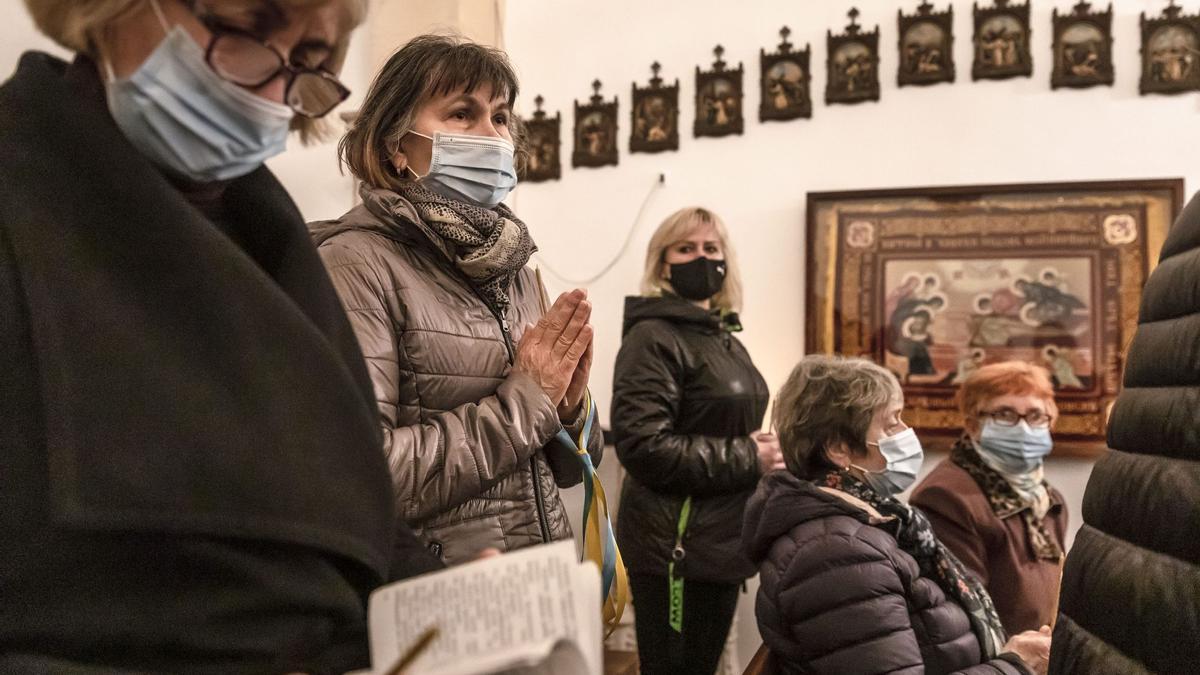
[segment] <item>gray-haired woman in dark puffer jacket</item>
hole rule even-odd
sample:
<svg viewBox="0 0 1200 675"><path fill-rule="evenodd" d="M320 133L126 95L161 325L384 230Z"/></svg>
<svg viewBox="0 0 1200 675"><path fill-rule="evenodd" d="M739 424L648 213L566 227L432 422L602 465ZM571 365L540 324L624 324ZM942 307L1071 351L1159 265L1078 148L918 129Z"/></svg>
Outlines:
<svg viewBox="0 0 1200 675"><path fill-rule="evenodd" d="M755 613L775 671L786 673L969 673L973 675L1044 673L1050 648L1048 632L1027 631L1008 640L987 591L937 539L924 515L894 498L914 481L924 455L915 434L900 419L904 398L893 374L868 360L812 355L799 363L778 395L775 420L787 470L768 473L747 506L742 537L762 576Z"/></svg>

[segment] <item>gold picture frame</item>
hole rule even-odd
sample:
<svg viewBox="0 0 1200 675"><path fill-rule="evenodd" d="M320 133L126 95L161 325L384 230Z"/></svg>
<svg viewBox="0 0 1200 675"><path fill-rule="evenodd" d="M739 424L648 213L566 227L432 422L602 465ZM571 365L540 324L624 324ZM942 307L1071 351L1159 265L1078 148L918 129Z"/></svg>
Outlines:
<svg viewBox="0 0 1200 675"><path fill-rule="evenodd" d="M1167 231L1183 204L1183 179L977 186L813 193L808 196L807 237L806 352L865 356L896 372L906 394L906 419L932 447L949 446L963 426L954 400L958 382L979 364L1010 359L1028 360L1048 368L1055 385L1060 417L1055 429L1056 453L1089 455L1103 449L1108 411L1119 390L1124 351L1136 328L1141 290L1156 262Z"/></svg>

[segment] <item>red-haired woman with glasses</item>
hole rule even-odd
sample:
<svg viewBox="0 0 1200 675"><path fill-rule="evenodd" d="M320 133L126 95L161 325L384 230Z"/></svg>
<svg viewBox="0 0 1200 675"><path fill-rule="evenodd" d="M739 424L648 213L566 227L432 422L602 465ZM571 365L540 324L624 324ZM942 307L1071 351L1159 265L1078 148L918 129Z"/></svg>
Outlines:
<svg viewBox="0 0 1200 675"><path fill-rule="evenodd" d="M966 378L959 393L960 408L965 420L965 432L948 459L937 466L915 489L909 502L926 513L939 539L983 582L993 599L1005 629L1011 634L1040 629L1054 620L1068 518L1064 497L1044 480L1043 461L1053 448L1051 428L1058 414L1051 382L1044 369L1024 362L1012 361L981 366Z"/></svg>
<svg viewBox="0 0 1200 675"><path fill-rule="evenodd" d="M186 672L190 673L339 672L368 666L365 602L370 591L386 579L437 565L394 520L391 482L381 451L371 386L355 337L294 204L262 162L283 150L290 130L306 133L348 93L336 80L351 31L366 11L363 0L26 0L38 29L77 54L73 63L30 52L0 89L0 551L0 672Z"/></svg>

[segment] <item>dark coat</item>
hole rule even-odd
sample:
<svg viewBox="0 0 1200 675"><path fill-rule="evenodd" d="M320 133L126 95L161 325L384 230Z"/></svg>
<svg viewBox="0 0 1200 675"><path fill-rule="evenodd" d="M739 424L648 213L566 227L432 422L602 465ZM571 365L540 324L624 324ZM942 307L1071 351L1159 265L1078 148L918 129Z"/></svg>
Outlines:
<svg viewBox="0 0 1200 675"><path fill-rule="evenodd" d="M820 488L783 470L767 474L747 506L743 536L749 556L758 564L761 582L755 608L760 632L771 652L772 662L779 672L842 675L886 673L969 673L973 675L1016 675L1030 672L1015 654L1006 654L982 664L981 647L964 610L947 597L934 580L921 576L916 559L900 549L895 538L882 527L871 524L880 517L870 506L834 489Z"/></svg>
<svg viewBox="0 0 1200 675"><path fill-rule="evenodd" d="M909 501L926 514L937 536L966 567L979 578L991 596L1006 631L1011 635L1053 624L1061 572L1060 561L1036 557L1020 511L999 517L978 484L965 470L947 458L934 468L913 491ZM1048 490L1051 506L1044 519L1045 529L1063 551L1068 517L1065 503L1060 492L1050 486Z"/></svg>
<svg viewBox="0 0 1200 675"><path fill-rule="evenodd" d="M109 116L94 64L83 58L70 66L47 55L30 53L0 93L0 470L0 654L156 671L204 672L337 671L366 664L365 605L368 593L386 578L416 570L389 567L393 540L393 502L367 375L352 332L292 200L265 167L230 183L213 206L220 219L207 218L124 138ZM418 546L409 531L399 541Z"/></svg>
<svg viewBox="0 0 1200 675"><path fill-rule="evenodd" d="M1125 363L1124 387L1112 409L1107 443L1114 450L1098 461L1090 475L1083 502L1083 523L1066 561L1050 661L1052 673L1197 673L1200 667L1200 357L1200 194L1193 198L1167 236L1158 265L1144 287L1138 326Z"/></svg>
<svg viewBox="0 0 1200 675"><path fill-rule="evenodd" d="M618 513L617 536L623 558L631 573L666 576L681 509L687 495L694 497L684 542L685 558L676 568L676 574L696 581L737 583L754 574L754 568L741 552L740 533L744 504L760 477L756 447L749 435L760 428L769 394L765 383L742 344L726 330L717 316L677 297L627 298L623 338L615 366L612 425L618 455L627 472Z"/></svg>

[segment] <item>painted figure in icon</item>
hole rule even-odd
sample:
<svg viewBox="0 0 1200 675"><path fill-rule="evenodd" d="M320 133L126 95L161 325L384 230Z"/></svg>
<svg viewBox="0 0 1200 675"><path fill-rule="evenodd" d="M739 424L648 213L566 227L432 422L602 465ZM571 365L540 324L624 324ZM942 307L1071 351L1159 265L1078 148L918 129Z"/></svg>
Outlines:
<svg viewBox="0 0 1200 675"><path fill-rule="evenodd" d="M951 384L960 384L964 382L969 375L983 365L986 355L985 351L980 348L974 348L965 354L963 358L959 360L956 366L956 370L951 380Z"/></svg>
<svg viewBox="0 0 1200 675"><path fill-rule="evenodd" d="M1056 345L1047 345L1042 351L1042 356L1050 371L1052 383L1056 389L1084 389L1084 385L1077 376L1069 357L1069 351Z"/></svg>
<svg viewBox="0 0 1200 675"><path fill-rule="evenodd" d="M662 142L668 139L670 131L670 122L667 103L662 97L654 96L643 100L639 106L638 115L636 122L635 134L648 142Z"/></svg>
<svg viewBox="0 0 1200 675"><path fill-rule="evenodd" d="M608 143L608 135L604 121L603 116L598 113L592 113L586 120L582 130L582 134L584 145L589 155L600 156L604 151Z"/></svg>
<svg viewBox="0 0 1200 675"><path fill-rule="evenodd" d="M768 71L767 78L766 93L773 108L777 110L784 110L797 104L802 100L804 76L803 72L797 64L789 61L785 61L776 64Z"/></svg>
<svg viewBox="0 0 1200 675"><path fill-rule="evenodd" d="M1019 22L1008 16L997 18L987 23L981 31L980 47L981 51L981 60L984 65L994 68L1005 68L1015 66L1019 63L1018 46L1023 32Z"/></svg>
<svg viewBox="0 0 1200 675"><path fill-rule="evenodd" d="M933 341L929 331L934 317L945 305L945 298L939 294L928 297L916 293L899 300L890 315L887 328L888 336L888 350L908 359L908 375L930 375L936 373L928 350Z"/></svg>
<svg viewBox="0 0 1200 675"><path fill-rule="evenodd" d="M1085 303L1077 297L1066 292L1058 287L1055 276L1047 276L1043 273L1042 280L1036 281L1017 279L1014 283L1014 288L1025 300L1019 312L1020 319L1030 325L1040 326L1062 323L1072 315L1076 309L1086 309Z"/></svg>
<svg viewBox="0 0 1200 675"><path fill-rule="evenodd" d="M1176 26L1169 26L1159 30L1151 40L1150 56L1151 78L1158 83L1173 83L1182 82L1190 78L1197 65L1197 60L1200 55L1200 39L1195 33Z"/></svg>

